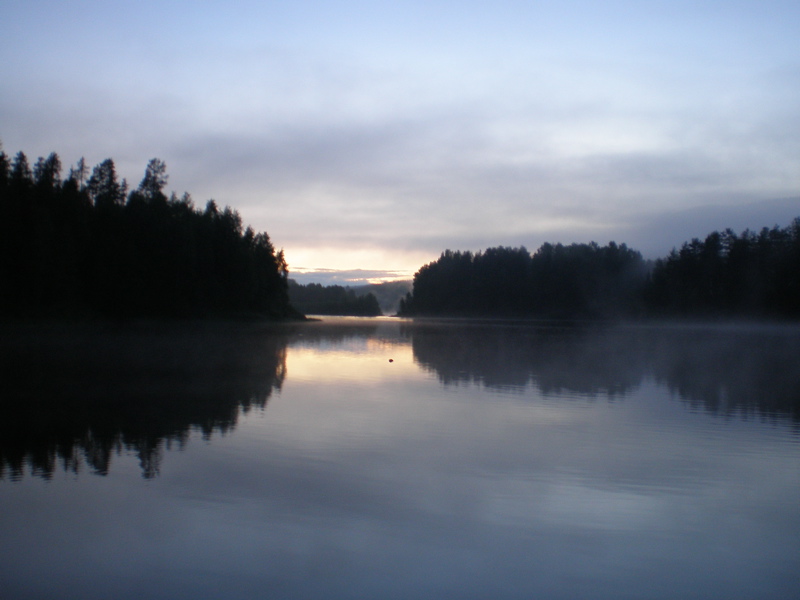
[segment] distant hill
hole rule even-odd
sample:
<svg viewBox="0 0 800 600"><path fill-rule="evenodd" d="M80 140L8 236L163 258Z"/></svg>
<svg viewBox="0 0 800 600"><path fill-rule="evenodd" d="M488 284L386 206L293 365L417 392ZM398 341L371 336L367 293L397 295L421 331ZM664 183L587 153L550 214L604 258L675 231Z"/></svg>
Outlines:
<svg viewBox="0 0 800 600"><path fill-rule="evenodd" d="M289 282L289 295L292 306L305 314L327 314L373 316L380 314L391 315L397 314L400 301L412 290L413 282L409 280L355 286L323 285L316 283L302 284L291 278Z"/></svg>
<svg viewBox="0 0 800 600"><path fill-rule="evenodd" d="M376 297L383 313L387 315L393 315L398 312L399 302L408 293L412 291L413 284L413 280L401 280L376 284L372 284L353 287L354 292L359 296L371 293Z"/></svg>
<svg viewBox="0 0 800 600"><path fill-rule="evenodd" d="M289 299L293 308L304 314L321 315L354 316L378 316L382 314L378 301L374 295L370 293L357 294L352 288L337 285L325 286L315 283L304 285L297 283L294 279L289 279L288 284Z"/></svg>

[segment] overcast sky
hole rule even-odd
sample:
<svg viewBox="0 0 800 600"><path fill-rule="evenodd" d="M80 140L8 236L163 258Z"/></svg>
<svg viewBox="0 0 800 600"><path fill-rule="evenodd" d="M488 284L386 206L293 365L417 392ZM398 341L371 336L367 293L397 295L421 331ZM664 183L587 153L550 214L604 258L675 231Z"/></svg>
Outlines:
<svg viewBox="0 0 800 600"><path fill-rule="evenodd" d="M787 225L800 211L800 5L797 1L491 1L211 1L28 0L4 3L0 20L0 136L7 154L23 150L31 160L56 150L67 168L83 155L91 166L113 157L121 175L137 186L150 157L167 162L170 191L189 192L201 208L209 198L238 210L246 222L284 248L293 274L315 269L389 271L406 277L447 249L478 250L497 245L536 248L544 242L625 242L652 258L713 229Z"/></svg>

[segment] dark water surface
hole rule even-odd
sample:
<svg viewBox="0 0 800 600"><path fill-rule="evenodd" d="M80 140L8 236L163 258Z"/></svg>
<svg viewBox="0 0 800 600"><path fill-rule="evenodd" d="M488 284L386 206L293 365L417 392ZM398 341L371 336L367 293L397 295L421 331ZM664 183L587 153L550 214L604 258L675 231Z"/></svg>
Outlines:
<svg viewBox="0 0 800 600"><path fill-rule="evenodd" d="M183 324L2 326L0 360L0 599L27 599L477 598L610 599L791 599L800 594L800 329L792 326L584 327L533 323L327 319L320 322L281 326L242 324Z"/></svg>

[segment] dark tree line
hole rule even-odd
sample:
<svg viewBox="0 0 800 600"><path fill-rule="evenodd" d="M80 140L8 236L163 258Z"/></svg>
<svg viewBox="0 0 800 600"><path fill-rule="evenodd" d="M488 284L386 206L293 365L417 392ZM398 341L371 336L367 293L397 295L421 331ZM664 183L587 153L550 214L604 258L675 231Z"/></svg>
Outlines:
<svg viewBox="0 0 800 600"><path fill-rule="evenodd" d="M359 294L351 288L337 285L325 286L315 283L303 285L289 279L289 296L292 307L305 314L353 316L378 316L383 314L376 296L371 292Z"/></svg>
<svg viewBox="0 0 800 600"><path fill-rule="evenodd" d="M760 233L746 231L739 235L730 230L710 233L704 241L694 239L651 264L643 260L639 252L613 242L601 247L595 243L565 245L544 243L533 255L524 248L492 248L479 253L445 251L438 260L422 267L415 275L412 293L401 302L400 315L521 316L543 318L602 318L651 316L800 318L800 222L799 218L785 228L763 228Z"/></svg>
<svg viewBox="0 0 800 600"><path fill-rule="evenodd" d="M257 315L280 319L295 315L288 302L287 266L282 251L276 252L267 234L243 227L239 213L227 207L221 210L212 199L203 210L196 209L189 194L167 196L164 191L168 177L164 161L152 158L138 187L129 191L127 182L118 178L112 158L89 170L82 158L62 180L60 159L56 153L38 159L32 169L23 151L10 158L0 150L0 311L7 316L51 316L164 317Z"/></svg>
<svg viewBox="0 0 800 600"><path fill-rule="evenodd" d="M445 251L437 261L424 266L415 274L413 290L401 303L400 315L448 315L533 316L550 318L605 317L640 311L638 300L646 277L647 265L638 252L613 242L603 247L596 244L573 244L568 246L545 244L532 255L524 248L491 248L479 253Z"/></svg>
<svg viewBox="0 0 800 600"><path fill-rule="evenodd" d="M747 230L738 235L730 229L709 234L704 241L697 239L684 243L680 250L674 250L665 258L656 261L646 293L646 302L652 313L683 316L719 314L737 316L772 317L786 317L795 318L800 316L800 218L796 218L787 228L764 228L758 233Z"/></svg>

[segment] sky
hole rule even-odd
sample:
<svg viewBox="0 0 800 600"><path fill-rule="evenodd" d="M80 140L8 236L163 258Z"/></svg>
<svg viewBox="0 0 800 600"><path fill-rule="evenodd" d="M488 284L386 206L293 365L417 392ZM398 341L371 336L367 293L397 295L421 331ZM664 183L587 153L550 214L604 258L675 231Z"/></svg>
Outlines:
<svg viewBox="0 0 800 600"><path fill-rule="evenodd" d="M713 230L787 226L800 212L800 3L793 1L492 1L227 1L32 0L3 3L0 29L0 140L7 155L23 150L31 161L57 151L66 169L83 156L90 166L112 157L121 176L138 186L149 158L158 157L168 164L168 191L189 192L200 209L210 199L238 210L245 224L269 234L275 246L284 249L292 276L305 283L407 278L446 249L476 251L497 245L536 249L543 243L624 242L652 259Z"/></svg>

